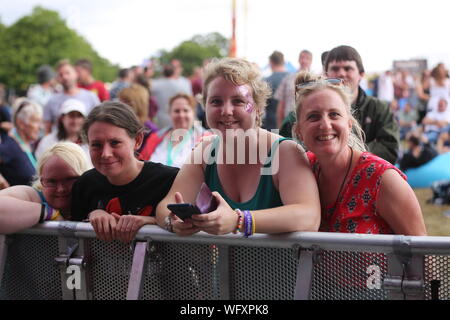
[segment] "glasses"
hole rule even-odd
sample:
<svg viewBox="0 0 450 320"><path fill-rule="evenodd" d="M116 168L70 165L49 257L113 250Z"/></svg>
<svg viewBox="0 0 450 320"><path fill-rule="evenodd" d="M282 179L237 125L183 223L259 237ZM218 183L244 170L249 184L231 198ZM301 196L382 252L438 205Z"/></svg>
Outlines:
<svg viewBox="0 0 450 320"><path fill-rule="evenodd" d="M47 179L41 178L41 184L46 188L56 188L58 185L59 184L65 187L70 186L71 186L77 181L79 177L68 177L70 178L60 179L61 180L53 179Z"/></svg>
<svg viewBox="0 0 450 320"><path fill-rule="evenodd" d="M311 86L317 83L324 82L328 83L329 84L338 86L343 84L343 79L337 78L326 78L328 79L323 79L310 81L303 83L297 85L296 88L298 90L306 87Z"/></svg>

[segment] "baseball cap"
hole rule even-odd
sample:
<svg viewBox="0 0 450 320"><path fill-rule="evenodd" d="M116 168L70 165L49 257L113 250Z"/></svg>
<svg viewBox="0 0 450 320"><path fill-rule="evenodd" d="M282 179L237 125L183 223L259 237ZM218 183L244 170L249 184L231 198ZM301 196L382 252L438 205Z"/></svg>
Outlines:
<svg viewBox="0 0 450 320"><path fill-rule="evenodd" d="M59 111L59 116L69 113L73 111L77 111L81 113L85 118L87 114L85 105L82 101L75 99L68 99L62 103L61 107Z"/></svg>

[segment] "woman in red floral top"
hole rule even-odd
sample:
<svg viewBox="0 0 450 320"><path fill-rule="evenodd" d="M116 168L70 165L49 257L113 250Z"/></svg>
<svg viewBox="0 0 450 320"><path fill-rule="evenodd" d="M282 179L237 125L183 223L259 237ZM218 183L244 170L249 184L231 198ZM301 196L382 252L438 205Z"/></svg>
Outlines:
<svg viewBox="0 0 450 320"><path fill-rule="evenodd" d="M322 211L320 231L333 232L377 234L427 235L420 206L413 191L406 181L406 176L392 164L370 153L365 151L363 130L351 114L351 97L340 79L329 79L318 77L303 71L296 78L296 102L297 122L295 132L308 149L308 156L319 187Z"/></svg>

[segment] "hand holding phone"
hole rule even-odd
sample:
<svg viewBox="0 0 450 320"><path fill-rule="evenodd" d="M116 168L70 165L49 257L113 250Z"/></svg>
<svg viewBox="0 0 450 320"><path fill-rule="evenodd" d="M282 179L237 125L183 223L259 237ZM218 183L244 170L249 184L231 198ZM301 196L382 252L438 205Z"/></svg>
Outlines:
<svg viewBox="0 0 450 320"><path fill-rule="evenodd" d="M187 203L180 203L178 204L169 204L168 203L167 208L176 215L182 220L184 221L185 219L189 218L194 214L199 214L201 213L199 208L195 205L194 205Z"/></svg>
<svg viewBox="0 0 450 320"><path fill-rule="evenodd" d="M216 200L211 191L205 183L202 183L202 185L196 199L196 204L183 203L173 204L168 204L167 208L181 219L184 221L185 219L190 218L193 214L197 214L208 213L217 209L218 204Z"/></svg>

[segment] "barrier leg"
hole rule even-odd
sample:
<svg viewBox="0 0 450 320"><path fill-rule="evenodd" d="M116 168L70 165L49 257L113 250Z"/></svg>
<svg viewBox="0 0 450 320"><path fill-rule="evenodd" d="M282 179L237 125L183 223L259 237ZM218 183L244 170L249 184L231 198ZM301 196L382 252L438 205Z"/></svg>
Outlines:
<svg viewBox="0 0 450 320"><path fill-rule="evenodd" d="M410 237L402 236L396 236L394 240L394 253L387 255L388 259L388 273L383 282L383 289L388 290L388 299L393 300L424 300L425 296L424 291L424 256L420 255L413 255L411 251Z"/></svg>
<svg viewBox="0 0 450 320"><path fill-rule="evenodd" d="M59 266L60 267L62 291L64 300L90 300L92 296L90 289L90 282L88 265L86 257L87 255L87 251L86 240L82 239L61 237L58 239L59 243L59 256L55 259Z"/></svg>
<svg viewBox="0 0 450 320"><path fill-rule="evenodd" d="M2 279L6 262L7 254L6 236L4 235L0 235L0 286L1 288Z"/></svg>
<svg viewBox="0 0 450 320"><path fill-rule="evenodd" d="M300 251L299 259L298 263L296 284L294 298L296 300L310 300L310 295L313 276L313 271L314 265L313 258L316 252L312 250L305 250L299 249Z"/></svg>
<svg viewBox="0 0 450 320"><path fill-rule="evenodd" d="M138 300L140 297L143 283L145 275L145 271L147 260L148 242L137 242L135 248L134 252L132 265L128 287L127 296L126 300Z"/></svg>
<svg viewBox="0 0 450 320"><path fill-rule="evenodd" d="M230 283L229 276L230 278L229 259L229 246L219 246L219 272L220 286L219 290L220 294L220 300L230 300Z"/></svg>

